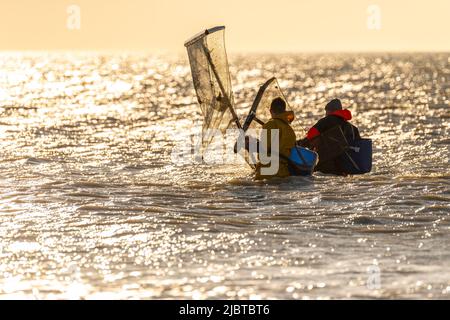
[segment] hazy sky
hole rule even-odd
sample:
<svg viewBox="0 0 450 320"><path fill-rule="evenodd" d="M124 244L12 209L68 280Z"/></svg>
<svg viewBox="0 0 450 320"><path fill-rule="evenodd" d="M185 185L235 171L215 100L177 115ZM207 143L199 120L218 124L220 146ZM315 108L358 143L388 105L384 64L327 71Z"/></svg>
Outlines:
<svg viewBox="0 0 450 320"><path fill-rule="evenodd" d="M227 25L227 46L229 51L450 51L450 0L246 0L58 0L0 0L0 50L56 50L60 49L174 51L184 50L183 41L204 28L218 25ZM66 12L70 5L79 5L81 18L80 23L81 29L77 29L76 12ZM377 12L368 10L370 5L378 5L381 19L377 19ZM369 29L367 20L375 29ZM75 29L70 31L68 24Z"/></svg>

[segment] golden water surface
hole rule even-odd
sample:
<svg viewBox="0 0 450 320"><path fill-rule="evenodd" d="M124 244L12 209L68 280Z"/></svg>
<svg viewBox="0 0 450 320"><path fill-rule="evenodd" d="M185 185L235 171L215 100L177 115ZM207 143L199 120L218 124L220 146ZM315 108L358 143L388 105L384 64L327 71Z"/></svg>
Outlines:
<svg viewBox="0 0 450 320"><path fill-rule="evenodd" d="M449 164L450 94L450 54L256 55L232 55L230 60L237 110L242 117L251 103L259 85L272 75L277 77L297 115L295 127L299 139L304 133L302 127L309 127L323 115L324 103L338 96L354 115L353 123L359 127L362 135L374 140L373 172L364 176L336 177L317 174L309 178L292 178L276 183L253 182L251 170L244 165L177 165L171 162L171 150L190 134L194 122L201 119L186 57L128 54L3 53L0 60L0 298L296 298L450 298L450 168Z"/></svg>

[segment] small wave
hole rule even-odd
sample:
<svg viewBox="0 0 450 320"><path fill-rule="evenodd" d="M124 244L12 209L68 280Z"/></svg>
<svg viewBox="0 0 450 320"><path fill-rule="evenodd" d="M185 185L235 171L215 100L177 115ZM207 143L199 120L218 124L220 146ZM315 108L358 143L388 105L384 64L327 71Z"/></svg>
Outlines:
<svg viewBox="0 0 450 320"><path fill-rule="evenodd" d="M74 197L78 197L95 198L103 198L105 199L110 197L105 195L92 193L84 192L77 192L75 193L69 193L65 194L65 196Z"/></svg>
<svg viewBox="0 0 450 320"><path fill-rule="evenodd" d="M380 221L371 217L365 216L359 216L352 219L351 218L351 222L354 224L367 225L380 225L384 224Z"/></svg>
<svg viewBox="0 0 450 320"><path fill-rule="evenodd" d="M112 186L109 184L100 183L96 182L78 182L73 184L70 186L77 188L107 188ZM120 185L116 186L118 187L122 186Z"/></svg>
<svg viewBox="0 0 450 320"><path fill-rule="evenodd" d="M50 163L53 161L49 159L40 158L36 158L32 157L25 160L26 165L27 164L36 165Z"/></svg>
<svg viewBox="0 0 450 320"><path fill-rule="evenodd" d="M128 165L123 167L123 170L130 171L139 171L154 168L153 166L139 165Z"/></svg>
<svg viewBox="0 0 450 320"><path fill-rule="evenodd" d="M445 202L450 203L450 197L446 197L438 195L425 195L421 197L424 200L432 201Z"/></svg>

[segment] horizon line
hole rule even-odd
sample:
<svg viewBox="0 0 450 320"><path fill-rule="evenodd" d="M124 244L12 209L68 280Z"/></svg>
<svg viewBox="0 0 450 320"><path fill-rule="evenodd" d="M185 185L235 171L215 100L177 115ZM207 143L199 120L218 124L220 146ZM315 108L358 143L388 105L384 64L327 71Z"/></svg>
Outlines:
<svg viewBox="0 0 450 320"><path fill-rule="evenodd" d="M269 54L267 55L276 54L370 54L374 53L379 54L425 54L429 53L444 54L450 54L450 50L397 50L399 49L391 50L380 50L375 50L271 50L227 50L227 54ZM79 48L77 49L0 49L0 54L5 53L15 53L19 54L30 53L117 53L115 54L123 53L132 54L130 53L141 54L165 54L176 55L184 53L184 50L142 49L85 49Z"/></svg>

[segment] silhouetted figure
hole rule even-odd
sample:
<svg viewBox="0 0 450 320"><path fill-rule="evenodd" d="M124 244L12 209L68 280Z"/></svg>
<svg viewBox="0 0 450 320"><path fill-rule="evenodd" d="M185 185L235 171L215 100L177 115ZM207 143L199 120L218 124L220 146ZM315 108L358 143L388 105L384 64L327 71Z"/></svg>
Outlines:
<svg viewBox="0 0 450 320"><path fill-rule="evenodd" d="M328 158L327 154L328 150L324 150L324 145L332 147L334 141L336 145L352 143L353 141L361 139L358 128L354 126L349 122L352 118L350 110L342 108L341 100L337 99L333 99L325 106L326 116L318 121L308 132L306 138L298 141L297 144L315 150L319 153L319 162L315 170L325 173L329 173L339 175L344 175L346 174L341 165L339 156L333 157L331 150ZM323 143L323 139L327 139L327 143Z"/></svg>
<svg viewBox="0 0 450 320"><path fill-rule="evenodd" d="M271 140L272 130L277 129L279 130L279 167L278 171L275 175L269 176L261 174L261 167L270 167L270 163L263 165L259 162L256 167L256 179L264 179L274 177L288 177L290 174L288 168L288 160L291 150L296 145L296 136L294 131L290 125L294 118L294 115L292 111L286 111L286 102L281 98L275 98L272 102L270 107L271 119L263 125L263 129L266 129L265 133L267 136L267 150L269 155L271 151ZM260 150L260 152L265 152L264 150Z"/></svg>

